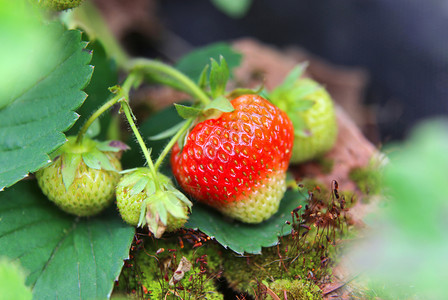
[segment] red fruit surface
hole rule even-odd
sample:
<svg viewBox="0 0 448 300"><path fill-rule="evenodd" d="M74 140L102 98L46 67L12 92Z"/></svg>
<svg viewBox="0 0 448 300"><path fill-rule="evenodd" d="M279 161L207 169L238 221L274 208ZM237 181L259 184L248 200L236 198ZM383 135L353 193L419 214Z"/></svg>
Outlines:
<svg viewBox="0 0 448 300"><path fill-rule="evenodd" d="M269 190L284 191L272 186L272 182L280 182L284 185L284 175L289 163L294 139L293 125L285 113L258 95L243 95L231 101L235 111L228 113L222 113L218 118L206 120L197 124L191 131L182 150L176 144L172 151L171 162L173 173L179 183L184 190L198 200L226 212L226 206L235 202L245 201L253 195L265 192L260 190L269 186Z"/></svg>

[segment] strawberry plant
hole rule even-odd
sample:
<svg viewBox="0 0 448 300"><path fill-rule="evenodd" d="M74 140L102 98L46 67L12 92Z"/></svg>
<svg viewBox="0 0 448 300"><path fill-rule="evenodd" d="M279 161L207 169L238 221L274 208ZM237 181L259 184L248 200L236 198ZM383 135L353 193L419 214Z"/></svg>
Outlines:
<svg viewBox="0 0 448 300"><path fill-rule="evenodd" d="M25 46L32 33L43 41L31 40L30 52L6 53L12 58L2 58L2 64L10 75L1 74L7 85L3 84L0 96L0 254L21 265L26 272L25 284L31 289L34 298L109 298L126 259L131 259L141 235L158 239L178 237L183 249L183 236L196 248L212 240L238 254L261 254L262 248L277 245L280 237L288 235L296 230L290 221L292 215L304 212L309 197L292 182L293 189L287 189L289 181L287 171L291 159L307 149L306 158L325 152L331 147L336 131L315 132L316 138L325 140L309 146L297 146L297 132L305 130L300 120L307 120L308 131L318 127L315 118L286 113L280 108L296 113L315 106L331 106L330 100L320 87L310 81L295 83L296 72L287 78L284 84L270 94L271 102L265 98L267 94L241 87L232 91L227 90L227 83L235 67L239 65L242 56L222 42L187 55L174 66L148 58L131 58L122 50L93 6L87 2L64 15L53 12L78 6L82 1L19 1L13 7L7 0L0 0L2 18L0 23L13 30L3 43L19 48ZM146 120L137 120L132 110L132 92L143 85L156 83L184 92L188 100L156 113ZM19 65L25 54L31 58L29 73L22 79L8 59ZM308 97L295 108L290 93ZM202 258L193 265L206 274L206 260ZM176 269L174 274L169 287L183 281ZM126 133L119 124L120 117L133 135L126 140ZM332 114L322 123L326 126L335 122ZM189 259L185 258L182 272L187 272Z"/></svg>

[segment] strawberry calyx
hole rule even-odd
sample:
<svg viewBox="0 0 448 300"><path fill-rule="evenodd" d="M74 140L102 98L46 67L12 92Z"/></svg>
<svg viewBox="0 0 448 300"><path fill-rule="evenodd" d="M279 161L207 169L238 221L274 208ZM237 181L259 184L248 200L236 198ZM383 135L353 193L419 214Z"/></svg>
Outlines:
<svg viewBox="0 0 448 300"><path fill-rule="evenodd" d="M324 88L321 85L313 80L308 78L301 78L307 66L307 63L303 63L298 65L287 75L282 84L278 86L269 93L269 100L282 110L289 113L295 113L295 117L290 119L293 123L295 135L299 137L308 137L312 136L311 128L308 127L304 119L299 112L304 112L310 109L315 105L315 101L307 98L310 95Z"/></svg>
<svg viewBox="0 0 448 300"><path fill-rule="evenodd" d="M73 136L67 137L68 141L51 155L53 161L60 158L62 162L61 172L64 185L67 191L72 184L76 176L76 173L81 162L84 162L87 167L98 170L102 170L118 172L111 162L111 158L105 153L110 152L119 157L122 151L129 149L127 145L119 141L108 141L102 142L86 138L85 137L81 143L76 142L77 137Z"/></svg>
<svg viewBox="0 0 448 300"><path fill-rule="evenodd" d="M188 218L188 213L191 209L192 203L186 196L176 189L170 179L166 176L158 172L155 178L150 168L138 168L129 173L124 176L117 186L117 200L120 212L124 220L133 225L140 227L147 225L156 238L160 238L165 231L172 231L179 228L185 223ZM120 208L120 200L126 197L138 199L140 207L138 222L135 214L126 212L126 207Z"/></svg>

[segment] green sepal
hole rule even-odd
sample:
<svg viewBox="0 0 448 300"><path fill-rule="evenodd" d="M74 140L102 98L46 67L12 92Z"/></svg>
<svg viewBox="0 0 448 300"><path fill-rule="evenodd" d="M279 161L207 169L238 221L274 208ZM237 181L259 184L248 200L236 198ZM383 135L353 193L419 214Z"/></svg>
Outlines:
<svg viewBox="0 0 448 300"><path fill-rule="evenodd" d="M174 217L178 219L186 219L187 217L183 208L182 202L174 195L172 194L167 193L163 195L166 200L164 203L167 211Z"/></svg>
<svg viewBox="0 0 448 300"><path fill-rule="evenodd" d="M265 89L267 88L264 88L257 94L261 97L270 101L271 101L270 98L269 92Z"/></svg>
<svg viewBox="0 0 448 300"><path fill-rule="evenodd" d="M201 109L189 106L186 106L178 104L174 104L177 111L180 117L181 117L184 119L196 118L198 116L202 113L202 110Z"/></svg>
<svg viewBox="0 0 448 300"><path fill-rule="evenodd" d="M92 152L86 152L82 154L82 157L84 162L88 167L93 169L100 170L101 168L101 164L95 152L91 151Z"/></svg>
<svg viewBox="0 0 448 300"><path fill-rule="evenodd" d="M256 89L240 88L235 89L229 93L228 93L226 97L229 99L233 99L243 95L251 95L249 94L259 95L264 89L264 85L261 85L260 87Z"/></svg>
<svg viewBox="0 0 448 300"><path fill-rule="evenodd" d="M295 83L303 74L306 68L308 67L309 63L307 62L303 62L294 67L288 74L285 78L281 85L280 85L276 88L286 89L292 89Z"/></svg>
<svg viewBox="0 0 448 300"><path fill-rule="evenodd" d="M190 128L189 130L186 130L179 138L177 142L180 149L181 152L186 142L186 140L190 132Z"/></svg>
<svg viewBox="0 0 448 300"><path fill-rule="evenodd" d="M200 89L204 90L206 88L207 84L207 80L208 70L210 66L207 64L203 69L201 73L198 81L198 85Z"/></svg>
<svg viewBox="0 0 448 300"><path fill-rule="evenodd" d="M92 138L96 136L100 133L101 129L101 125L99 119L95 119L95 120L89 127L86 132L86 136Z"/></svg>
<svg viewBox="0 0 448 300"><path fill-rule="evenodd" d="M120 141L114 140L110 141L105 141L101 142L95 141L96 143L96 148L101 151L106 152L115 152L124 151L129 149L131 148L124 143Z"/></svg>
<svg viewBox="0 0 448 300"><path fill-rule="evenodd" d="M148 198L147 198L145 202L141 206L139 220L137 226L138 227L144 227L147 223L146 212L147 214L147 205L146 205Z"/></svg>
<svg viewBox="0 0 448 300"><path fill-rule="evenodd" d="M112 164L106 154L96 149L93 150L88 152L83 153L82 156L84 162L88 167L99 170L101 169L109 171L114 171L118 172Z"/></svg>
<svg viewBox="0 0 448 300"><path fill-rule="evenodd" d="M306 111L307 110L311 108L315 103L315 101L313 100L303 100L296 102L292 108L294 112Z"/></svg>
<svg viewBox="0 0 448 300"><path fill-rule="evenodd" d="M131 186L133 185L141 179L144 175L145 174L133 174L133 176L129 176L123 177L120 181L118 185L120 187ZM127 172L125 173L134 172L132 171L138 172L138 169L135 169L131 170L126 170L119 173Z"/></svg>
<svg viewBox="0 0 448 300"><path fill-rule="evenodd" d="M302 137L302 138L306 138L312 136L312 132L308 129L298 129L300 130L295 130L294 132L295 136Z"/></svg>
<svg viewBox="0 0 448 300"><path fill-rule="evenodd" d="M140 178L133 186L130 192L130 195L133 196L137 194L138 194L143 191L149 182L149 177L145 177L147 176Z"/></svg>
<svg viewBox="0 0 448 300"><path fill-rule="evenodd" d="M293 101L293 105L297 105L300 103L298 102L307 101L311 101L309 100L303 99L307 97L307 96L324 88L317 83L315 82L310 82L297 86L291 90L287 91L289 100Z"/></svg>
<svg viewBox="0 0 448 300"><path fill-rule="evenodd" d="M153 195L156 191L156 189L155 182L152 180L150 180L145 187L145 191L148 196L149 196Z"/></svg>
<svg viewBox="0 0 448 300"><path fill-rule="evenodd" d="M216 62L212 57L211 62L211 67L209 81L210 88L212 97L215 98L224 94L229 76L229 69L226 61L223 56L220 56L220 63Z"/></svg>
<svg viewBox="0 0 448 300"><path fill-rule="evenodd" d="M216 109L222 112L230 112L234 111L234 108L230 101L225 97L223 96L218 96L218 97L212 100L204 109L204 111L210 110L212 109Z"/></svg>
<svg viewBox="0 0 448 300"><path fill-rule="evenodd" d="M66 189L67 191L75 179L76 173L76 172L82 159L81 155L77 153L65 153L61 155L62 162L62 166L61 168L62 178Z"/></svg>
<svg viewBox="0 0 448 300"><path fill-rule="evenodd" d="M168 129L163 131L160 133L153 136L150 136L149 139L154 141L155 140L160 140L168 138L175 135L181 128L185 125L186 121L183 121L179 123Z"/></svg>
<svg viewBox="0 0 448 300"><path fill-rule="evenodd" d="M189 207L187 208L191 208L193 204L192 203L185 195L178 190L173 187L174 188L170 189L168 193L169 193L175 196L175 197L186 205Z"/></svg>
<svg viewBox="0 0 448 300"><path fill-rule="evenodd" d="M294 132L295 136L302 137L309 137L312 135L310 130L305 122L303 118L300 114L298 114L291 120L294 128Z"/></svg>
<svg viewBox="0 0 448 300"><path fill-rule="evenodd" d="M157 213L159 214L160 220L166 227L167 224L167 219L168 215L163 201L157 201L154 203Z"/></svg>

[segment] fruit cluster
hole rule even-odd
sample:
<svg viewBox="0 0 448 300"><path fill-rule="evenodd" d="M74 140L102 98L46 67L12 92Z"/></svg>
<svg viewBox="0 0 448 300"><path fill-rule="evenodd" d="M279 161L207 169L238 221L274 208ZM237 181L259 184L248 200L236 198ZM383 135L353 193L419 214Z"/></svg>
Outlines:
<svg viewBox="0 0 448 300"><path fill-rule="evenodd" d="M165 155L171 150L171 162L172 172L179 186L194 199L218 210L227 216L245 223L261 223L277 212L281 200L286 190L286 172L290 163L299 163L323 154L333 146L337 131L333 104L327 92L315 82L309 79L299 79L301 68L293 70L283 83L267 96L271 101L254 93L242 93L234 92L224 96L228 72L224 59L219 64L213 61L210 76L210 91L206 92L203 86L199 96L204 103L190 107L177 105L178 113L189 121L176 129L174 136L155 164L135 125L127 99L131 83L125 82L122 88L116 87L116 101L110 100L108 106L119 101L147 160L148 167L125 171L121 177L120 153L127 147L119 142L98 142L82 136L87 129L82 129L77 137L69 137L67 142L54 154L52 163L36 173L38 182L47 197L66 212L80 216L90 216L98 213L111 203L116 195L117 207L124 221L135 226L147 226L156 237L160 237L165 231L173 231L183 226L188 218L192 205L189 199L177 189L171 180L157 170ZM210 103L209 94L213 99Z"/></svg>

